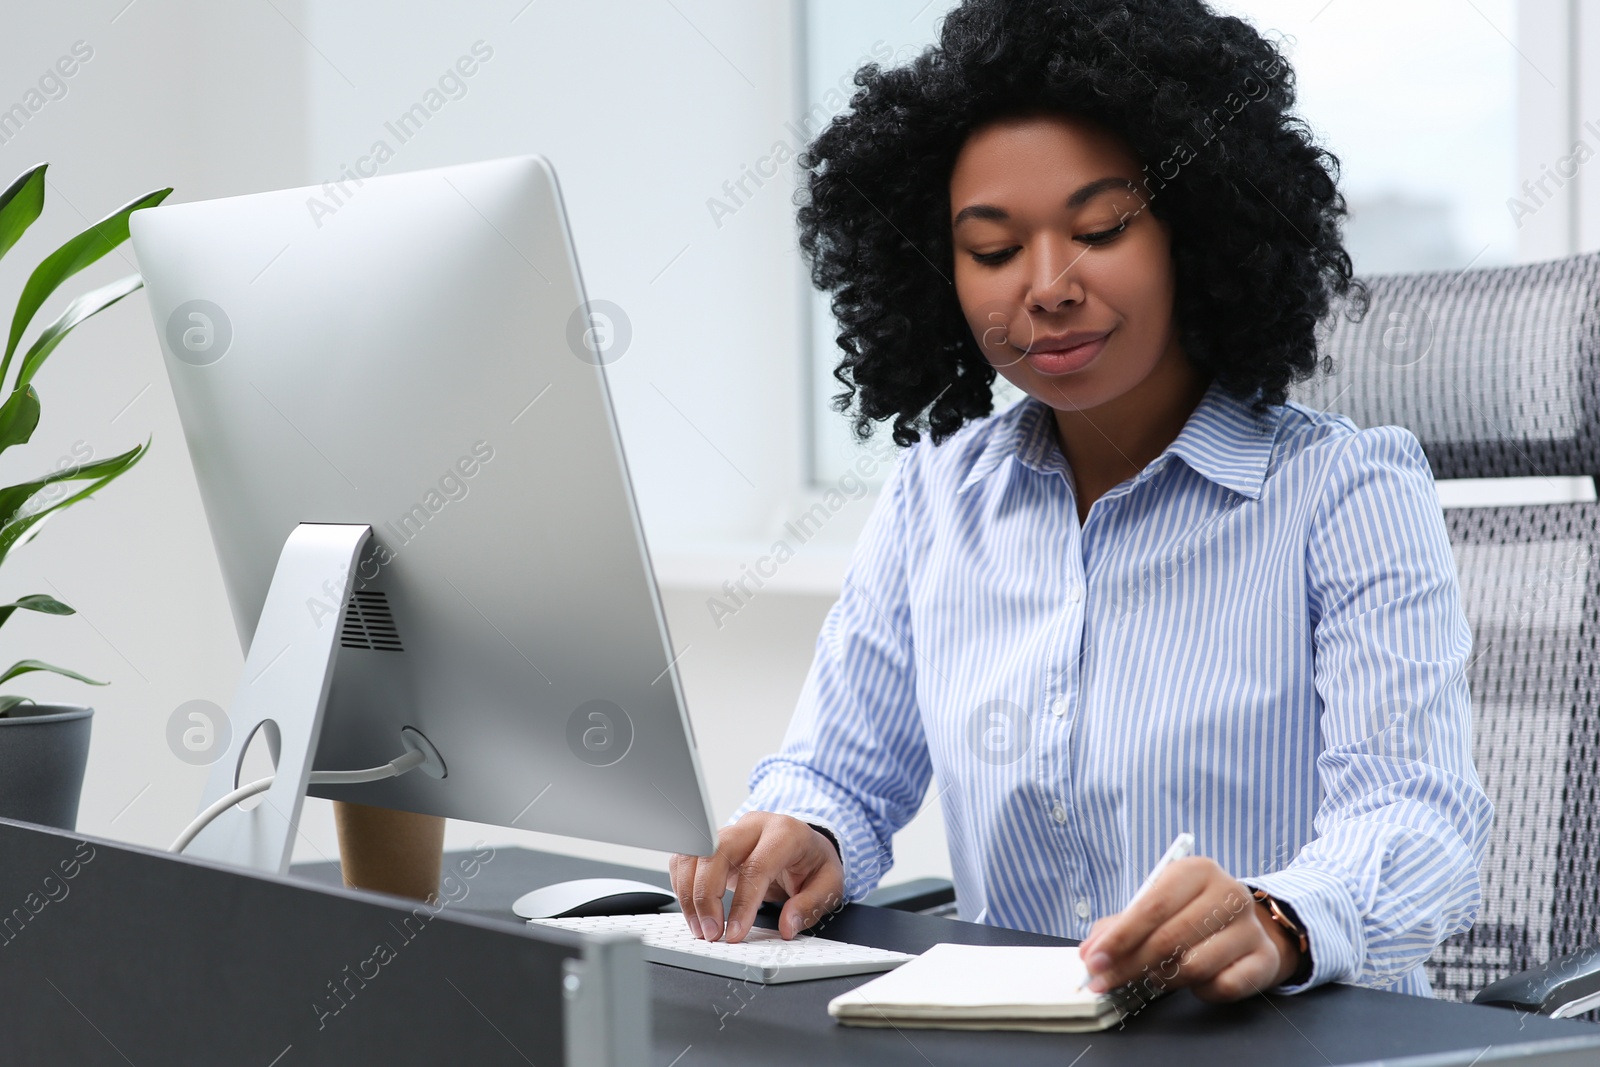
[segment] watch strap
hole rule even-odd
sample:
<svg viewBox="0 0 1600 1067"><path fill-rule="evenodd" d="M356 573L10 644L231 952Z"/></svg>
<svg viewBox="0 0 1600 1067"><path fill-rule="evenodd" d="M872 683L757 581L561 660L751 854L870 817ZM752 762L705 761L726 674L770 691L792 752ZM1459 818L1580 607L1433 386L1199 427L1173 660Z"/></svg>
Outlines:
<svg viewBox="0 0 1600 1067"><path fill-rule="evenodd" d="M1269 920L1288 931L1296 942L1300 955L1296 970L1284 984L1292 986L1302 984L1309 979L1313 968L1308 935L1292 909L1261 889L1253 889L1252 894L1254 900L1266 909Z"/></svg>

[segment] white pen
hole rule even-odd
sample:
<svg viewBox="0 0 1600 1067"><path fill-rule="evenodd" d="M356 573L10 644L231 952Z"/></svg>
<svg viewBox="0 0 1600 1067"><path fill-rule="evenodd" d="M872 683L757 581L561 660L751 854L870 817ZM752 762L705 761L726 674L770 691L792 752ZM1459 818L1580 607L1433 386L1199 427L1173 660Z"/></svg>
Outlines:
<svg viewBox="0 0 1600 1067"><path fill-rule="evenodd" d="M1130 907L1145 894L1170 864L1176 860L1188 857L1193 854L1195 839L1192 833L1186 831L1178 834L1145 878L1126 906ZM1079 983L1080 990L1088 979L1086 978Z"/></svg>
<svg viewBox="0 0 1600 1067"><path fill-rule="evenodd" d="M1176 860L1188 857L1193 853L1195 839L1192 833L1186 831L1178 834L1163 855L1157 862L1136 891L1127 906L1130 907L1144 895L1169 865Z"/></svg>

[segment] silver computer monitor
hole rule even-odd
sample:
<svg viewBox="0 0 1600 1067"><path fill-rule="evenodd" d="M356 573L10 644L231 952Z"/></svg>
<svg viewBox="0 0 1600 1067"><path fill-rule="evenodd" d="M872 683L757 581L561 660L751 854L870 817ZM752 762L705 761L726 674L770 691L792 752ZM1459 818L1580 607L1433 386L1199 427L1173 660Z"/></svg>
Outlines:
<svg viewBox="0 0 1600 1067"><path fill-rule="evenodd" d="M283 668L252 642L287 539L302 524L367 525L372 532L350 581L354 597L305 597L309 616L343 610L314 760L318 769L371 767L399 755L402 726L421 732L443 758L444 777L415 773L364 785L311 787L317 796L661 850L710 853L716 833L606 382L608 348L585 298L555 176L545 159L529 156L149 209L135 214L131 233L240 639L264 680Z"/></svg>

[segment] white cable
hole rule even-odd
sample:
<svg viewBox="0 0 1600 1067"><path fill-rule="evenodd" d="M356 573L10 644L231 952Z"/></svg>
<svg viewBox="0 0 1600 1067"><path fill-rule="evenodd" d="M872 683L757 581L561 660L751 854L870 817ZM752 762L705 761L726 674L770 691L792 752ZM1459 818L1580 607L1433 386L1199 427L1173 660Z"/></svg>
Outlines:
<svg viewBox="0 0 1600 1067"><path fill-rule="evenodd" d="M321 785L359 784L401 775L425 762L427 756L420 750L411 750L387 764L367 769L342 771L313 771L310 775L310 785ZM194 819L169 849L170 853L181 853L204 828L225 811L237 804L269 789L275 780L275 776L268 776L238 788L209 806Z"/></svg>
<svg viewBox="0 0 1600 1067"><path fill-rule="evenodd" d="M410 751L387 764L368 769L343 771L313 771L310 776L310 784L320 785L343 784L357 784L379 780L403 774L425 762L426 754L420 749Z"/></svg>

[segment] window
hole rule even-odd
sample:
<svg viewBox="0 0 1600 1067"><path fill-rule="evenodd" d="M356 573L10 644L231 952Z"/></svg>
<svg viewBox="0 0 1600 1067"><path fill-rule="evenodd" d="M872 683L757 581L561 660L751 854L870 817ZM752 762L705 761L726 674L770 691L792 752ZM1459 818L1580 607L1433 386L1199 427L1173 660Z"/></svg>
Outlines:
<svg viewBox="0 0 1600 1067"><path fill-rule="evenodd" d="M836 114L844 110L855 88L851 80L855 70L871 60L887 66L903 63L936 40L939 20L957 3L948 0L809 0L805 4L804 58L805 94L800 123L808 141ZM833 410L830 398L842 389L832 373L837 363L836 327L825 296L812 290L810 297L810 386L811 480L816 487L832 484L847 472L864 451L850 432L846 417ZM874 437L889 440L887 431L879 426ZM881 467L878 482L887 470Z"/></svg>
<svg viewBox="0 0 1600 1067"><path fill-rule="evenodd" d="M1297 112L1309 122L1319 141L1341 159L1341 188L1350 207L1345 238L1358 274L1455 269L1511 263L1517 256L1517 226L1505 205L1515 186L1517 68L1515 0L1330 0L1216 0L1215 8L1247 19L1268 35L1281 38L1297 77Z"/></svg>

